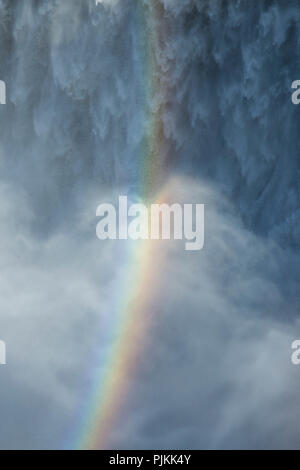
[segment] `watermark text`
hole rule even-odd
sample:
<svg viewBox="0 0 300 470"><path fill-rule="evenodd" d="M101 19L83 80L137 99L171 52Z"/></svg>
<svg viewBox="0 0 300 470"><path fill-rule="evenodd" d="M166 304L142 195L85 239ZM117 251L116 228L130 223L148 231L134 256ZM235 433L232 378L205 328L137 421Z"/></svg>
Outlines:
<svg viewBox="0 0 300 470"><path fill-rule="evenodd" d="M0 103L1 105L5 105L6 103L6 85L4 81L0 80Z"/></svg>
<svg viewBox="0 0 300 470"><path fill-rule="evenodd" d="M188 251L196 251L201 250L204 246L204 204L182 204L175 203L171 205L167 204L151 204L149 208L143 204L133 204L128 207L128 203L127 196L119 196L119 208L117 210L114 205L105 203L98 206L96 213L97 217L101 217L96 229L97 237L101 240L109 239L114 240L118 239L125 240L129 238L133 240L169 240L172 238L176 240L186 239L185 248Z"/></svg>
<svg viewBox="0 0 300 470"><path fill-rule="evenodd" d="M5 342L0 340L0 365L6 365L6 346Z"/></svg>

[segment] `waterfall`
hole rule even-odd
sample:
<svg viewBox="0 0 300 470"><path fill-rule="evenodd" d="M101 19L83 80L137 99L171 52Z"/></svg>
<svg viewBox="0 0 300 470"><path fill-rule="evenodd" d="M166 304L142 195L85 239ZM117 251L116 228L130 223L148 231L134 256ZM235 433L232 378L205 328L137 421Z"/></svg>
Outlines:
<svg viewBox="0 0 300 470"><path fill-rule="evenodd" d="M292 83L300 78L300 0L101 0L0 0L0 239L2 272L0 276L0 338L6 342L7 365L0 372L2 382L0 448L58 448L75 446L91 408L91 391L96 383L96 401L101 399L103 379L120 359L113 354L123 315L130 315L128 292L135 291L143 315L150 311L142 341L135 330L130 341L142 344L135 357L135 369L126 363L127 378L121 377L127 397L114 420L107 419L105 430L108 445L115 448L182 448L299 447L297 436L299 373L290 364L290 345L298 334L299 282L300 170L299 107L292 104ZM140 279L131 274L136 264L145 263L121 243L96 239L96 207L101 202L111 202L123 194L133 200L154 200L161 189L169 188L175 202L206 204L206 239L203 252L187 254L173 243L150 256ZM146 290L148 304L142 308Z"/></svg>

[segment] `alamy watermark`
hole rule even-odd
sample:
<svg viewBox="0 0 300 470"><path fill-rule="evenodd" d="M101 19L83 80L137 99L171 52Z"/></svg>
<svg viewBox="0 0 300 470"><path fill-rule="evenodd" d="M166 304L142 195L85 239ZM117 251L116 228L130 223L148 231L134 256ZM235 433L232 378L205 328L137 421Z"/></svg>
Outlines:
<svg viewBox="0 0 300 470"><path fill-rule="evenodd" d="M5 105L6 103L6 85L4 81L0 80L0 104Z"/></svg>
<svg viewBox="0 0 300 470"><path fill-rule="evenodd" d="M300 340L296 340L292 342L291 348L294 350L291 356L291 361L293 365L300 365Z"/></svg>
<svg viewBox="0 0 300 470"><path fill-rule="evenodd" d="M0 365L6 365L6 345L4 341L0 341Z"/></svg>
<svg viewBox="0 0 300 470"><path fill-rule="evenodd" d="M125 240L129 238L133 240L169 240L172 238L176 240L186 239L185 248L188 251L194 251L201 250L204 246L204 204L182 204L175 203L171 205L167 204L151 204L149 208L145 205L140 203L128 206L128 201L127 196L119 196L119 206L117 210L113 204L104 203L99 205L95 214L102 219L97 224L96 232L97 236L100 240L113 239Z"/></svg>
<svg viewBox="0 0 300 470"><path fill-rule="evenodd" d="M291 100L292 98L292 103L295 105L299 105L300 103L300 80L296 80L292 82L291 88L295 90L292 94Z"/></svg>

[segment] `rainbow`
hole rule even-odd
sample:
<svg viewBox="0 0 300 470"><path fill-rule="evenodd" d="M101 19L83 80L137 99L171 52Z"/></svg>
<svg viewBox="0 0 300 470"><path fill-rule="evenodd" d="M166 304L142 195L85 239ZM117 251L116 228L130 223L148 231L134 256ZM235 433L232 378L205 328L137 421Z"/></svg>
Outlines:
<svg viewBox="0 0 300 470"><path fill-rule="evenodd" d="M159 272L163 264L161 251L159 263L153 266L153 257L157 260L157 253L153 242L145 241L135 252L130 277L134 286L134 291L130 293L120 307L117 329L117 338L111 349L111 355L108 360L105 374L101 378L96 389L96 393L91 407L90 416L83 434L83 440L80 444L80 448L92 450L109 448L109 438L110 432L119 418L129 392L131 381L137 367L140 354L145 346L145 340L150 327L153 314L151 310L151 298L159 278Z"/></svg>
<svg viewBox="0 0 300 470"><path fill-rule="evenodd" d="M157 288L157 281L163 265L164 259L162 250L157 254L159 242L143 241L132 246L129 241L129 265L127 283L124 290L128 293L121 301L118 307L118 315L114 326L115 330L115 340L108 354L105 371L101 373L96 382L91 393L91 397L88 401L88 411L83 418L84 422L80 434L73 448L94 450L99 449L109 449L111 432L124 409L138 362L139 357L145 346L145 340L151 324L151 299ZM157 60L156 52L162 43L164 30L161 25L163 14L163 7L160 0L154 0L148 4L141 0L137 3L138 13L138 27L140 31L141 52L145 59L144 74L146 103L148 118L148 128L142 145L139 174L139 190L142 197L148 201L160 203L165 202L165 197L164 193L158 193L165 164L165 146L162 116L164 102L167 98L166 78ZM159 100L155 99L159 93Z"/></svg>

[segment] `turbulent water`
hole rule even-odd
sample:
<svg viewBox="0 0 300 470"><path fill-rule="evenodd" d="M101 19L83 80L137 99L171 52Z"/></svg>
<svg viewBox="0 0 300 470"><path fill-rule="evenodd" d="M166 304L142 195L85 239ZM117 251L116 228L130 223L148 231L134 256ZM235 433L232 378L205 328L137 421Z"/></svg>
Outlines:
<svg viewBox="0 0 300 470"><path fill-rule="evenodd" d="M1 215L0 338L6 339L10 362L1 374L1 416L0 447L40 448L69 446L73 428L80 422L77 414L95 373L104 365L90 363L91 350L108 347L110 339L109 322L117 310L114 299L126 274L126 263L111 243L104 249L95 236L95 213L97 202L112 192L138 193L141 157L153 110L159 108L163 143L162 184L174 176L180 197L207 203L207 249L193 257L175 250L154 303L159 314L147 360L141 360L141 371L132 381L132 396L116 428L111 430L111 446L128 448L165 447L189 448L236 447L300 447L297 436L299 371L290 364L290 343L300 335L298 320L300 163L299 109L291 103L291 83L300 78L300 0L105 0L96 6L94 0L0 0L0 78L7 84L7 105L0 107L0 169ZM155 56L152 63L146 55L149 47ZM150 82L161 84L151 91Z"/></svg>
<svg viewBox="0 0 300 470"><path fill-rule="evenodd" d="M235 205L255 231L268 233L289 243L298 244L299 198L298 174L299 170L299 149L297 108L291 106L291 82L299 76L299 4L298 0L274 1L164 0L160 12L161 41L155 52L168 80L168 93L160 97L165 101L162 116L164 132L172 153L168 165L194 175L209 177L234 198ZM94 1L9 1L1 0L1 78L8 83L9 107L1 115L1 152L10 156L5 161L3 170L28 189L28 185L41 206L45 202L48 210L57 210L52 196L67 198L80 180L93 178L100 182L134 184L147 118L145 108L147 78L143 66L142 21L136 4L143 3L146 21L151 22L148 8L151 0L138 2L129 0L107 1L95 7Z"/></svg>

